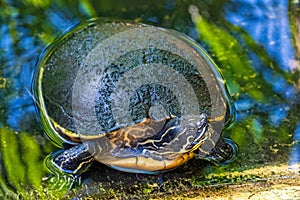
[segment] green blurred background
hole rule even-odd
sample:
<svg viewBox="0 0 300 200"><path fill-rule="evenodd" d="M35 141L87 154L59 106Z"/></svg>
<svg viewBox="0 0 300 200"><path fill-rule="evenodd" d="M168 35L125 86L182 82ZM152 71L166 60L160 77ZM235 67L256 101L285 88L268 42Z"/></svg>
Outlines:
<svg viewBox="0 0 300 200"><path fill-rule="evenodd" d="M118 172L98 164L82 176L82 185L78 185L73 189L68 191L68 177L60 177L49 175L49 171L43 162L49 153L58 149L45 136L36 117L33 99L30 92L35 63L43 49L64 31L82 21L94 17L105 17L131 20L177 30L194 39L205 48L219 67L225 79L236 108L236 118L234 123L224 131L224 135L233 139L241 148L234 162L224 166L214 166L201 161L194 160L185 166L164 175L164 187L170 196L180 193L188 193L202 186L212 186L220 184L232 184L273 179L286 175L283 171L288 171L289 176L299 181L300 145L300 80L299 47L300 49L299 1L280 0L276 1L260 0L205 0L201 1L165 0L90 1L28 0L21 1L0 0L0 154L0 198L15 199L43 199L94 197L102 198L131 197L142 196L146 198L159 191L155 177L146 177L146 181L137 180L135 175ZM276 170L269 170L269 167L284 166ZM190 5L194 5L199 9L189 10ZM247 172L252 169L263 169L260 171Z"/></svg>

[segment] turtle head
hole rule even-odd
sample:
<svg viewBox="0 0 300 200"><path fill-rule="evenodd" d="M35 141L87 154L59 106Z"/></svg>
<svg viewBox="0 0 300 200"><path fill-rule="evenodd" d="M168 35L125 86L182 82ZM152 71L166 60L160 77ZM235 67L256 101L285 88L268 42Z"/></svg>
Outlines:
<svg viewBox="0 0 300 200"><path fill-rule="evenodd" d="M197 131L194 139L194 143L203 143L200 141L204 141L206 138L205 136L208 129L208 119L207 115L203 113L203 114L200 115L198 120L196 121Z"/></svg>
<svg viewBox="0 0 300 200"><path fill-rule="evenodd" d="M189 135L193 132L193 142L188 146L187 151L193 151L196 153L196 157L201 159L205 159L213 162L217 164L231 162L236 156L238 150L238 146L233 141L228 138L224 138L220 137L215 143L215 138L220 136L220 133L214 130L213 126L210 122L207 114L203 113L197 116L188 116L184 117L182 129L186 130L184 134Z"/></svg>
<svg viewBox="0 0 300 200"><path fill-rule="evenodd" d="M185 122L184 128L188 130L187 131L186 134L189 135L188 132L193 133L193 140L189 148L189 151L193 151L199 148L204 142L207 138L208 124L209 126L208 120L208 116L205 114L203 113L199 115L190 116L186 116L184 120Z"/></svg>

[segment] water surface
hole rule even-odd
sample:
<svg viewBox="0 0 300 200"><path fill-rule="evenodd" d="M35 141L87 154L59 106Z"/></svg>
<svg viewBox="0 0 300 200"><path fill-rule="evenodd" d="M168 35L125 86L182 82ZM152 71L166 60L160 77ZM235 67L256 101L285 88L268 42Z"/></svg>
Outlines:
<svg viewBox="0 0 300 200"><path fill-rule="evenodd" d="M276 1L260 0L253 1L225 0L201 1L151 1L143 4L136 0L111 2L103 1L51 1L43 1L28 0L24 1L4 1L0 3L0 122L0 197L17 198L21 197L28 198L32 195L37 198L56 198L66 194L81 197L85 196L112 197L128 195L148 195L159 190L155 177L146 177L148 182L138 181L135 175L119 172L100 165L93 166L91 170L82 176L83 184L68 192L68 181L66 177L49 176L49 172L44 164L44 159L49 153L58 149L45 135L37 119L31 91L32 78L39 55L46 46L70 27L82 21L96 16L128 19L176 30L193 38L207 50L219 67L225 79L236 108L236 118L234 123L224 131L224 135L230 137L239 145L240 151L233 163L223 166L216 166L196 160L174 171L164 174L164 189L175 194L179 191L189 192L202 185L211 185L230 183L243 183L249 181L258 181L290 177L299 185L300 140L300 114L299 49L300 45L299 28L299 2L283 0ZM197 7L190 7L191 3Z"/></svg>

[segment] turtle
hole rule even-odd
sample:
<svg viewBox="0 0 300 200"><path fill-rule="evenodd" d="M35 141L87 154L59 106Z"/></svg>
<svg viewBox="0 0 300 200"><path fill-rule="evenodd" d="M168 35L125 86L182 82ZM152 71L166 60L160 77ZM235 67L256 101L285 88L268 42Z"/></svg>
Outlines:
<svg viewBox="0 0 300 200"><path fill-rule="evenodd" d="M220 72L206 52L192 39L176 31L130 21L93 19L82 23L70 29L45 49L38 61L33 86L39 119L47 136L57 145L61 147L66 144L67 148L52 154L50 164L60 171L70 174L80 174L86 171L95 160L118 170L127 172L153 174L171 170L185 163L195 156L201 159L215 160L220 162L232 160L236 153L236 146L228 139L221 137L222 129L233 121L234 115L234 108Z"/></svg>

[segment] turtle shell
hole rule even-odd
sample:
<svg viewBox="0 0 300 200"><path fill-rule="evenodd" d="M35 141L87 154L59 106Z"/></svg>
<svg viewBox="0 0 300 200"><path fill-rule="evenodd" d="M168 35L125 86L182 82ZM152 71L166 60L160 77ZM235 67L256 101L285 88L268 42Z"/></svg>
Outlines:
<svg viewBox="0 0 300 200"><path fill-rule="evenodd" d="M80 24L69 30L50 45L43 53L37 65L34 89L41 121L47 135L59 146L63 142L72 144L101 137L117 130L135 125L148 119L161 120L176 116L207 114L211 125L216 133L211 137L212 141L216 142L219 138L224 125L231 121L233 110L221 76L216 66L202 48L195 42L186 36L176 31L128 21L102 20L94 19Z"/></svg>

